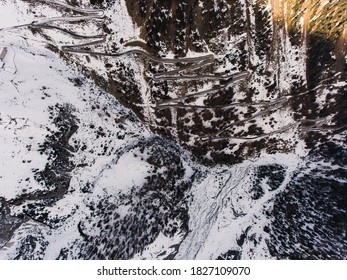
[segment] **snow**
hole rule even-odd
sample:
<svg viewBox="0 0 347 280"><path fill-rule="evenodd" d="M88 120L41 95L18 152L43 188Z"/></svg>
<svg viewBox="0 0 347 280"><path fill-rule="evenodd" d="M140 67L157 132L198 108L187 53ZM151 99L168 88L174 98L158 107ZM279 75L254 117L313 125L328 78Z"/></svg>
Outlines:
<svg viewBox="0 0 347 280"><path fill-rule="evenodd" d="M117 3L114 4L110 10L106 11L105 15L109 18L111 19L110 24L114 25L115 23L117 26L117 33L115 34L116 38L122 38L126 41L130 40L133 38L138 38L140 33L140 28L135 26L134 22L131 19L128 13L126 6L126 1L124 0L117 0Z"/></svg>
<svg viewBox="0 0 347 280"><path fill-rule="evenodd" d="M0 81L0 150L0 196L8 200L18 197L19 195L32 193L46 188L35 180L33 170L43 170L47 162L47 155L39 153L39 145L44 142L49 129L55 131L55 126L51 123L49 107L58 104L70 104L74 109L79 128L70 140L90 147L83 152L80 148L75 155L76 164L87 164L86 168L77 168L73 171L69 193L49 208L49 215L66 221L54 230L48 228L34 221L25 222L15 233L12 239L0 252L0 259L14 258L15 248L26 234L38 231L48 243L45 256L36 255L50 259L56 258L61 248L80 237L76 227L81 218L90 216L90 210L86 205L103 198L109 194L113 195L125 192L134 185L143 185L149 167L131 153L126 153L119 158L118 164L112 165L114 154L139 139L150 136L150 132L137 120L131 121L126 117L132 113L120 106L116 100L97 87L93 83L67 67L65 63L59 59L58 55L46 49L46 44L25 28L0 32L0 45L10 47L4 63L18 71L14 74L5 70L1 70ZM22 9L17 9L14 2L1 2L0 26L4 26L6 12L16 10L13 17L14 21L9 24L16 24ZM97 128L101 127L111 136L105 139L97 138L94 129L90 128L90 122ZM92 194L84 194L79 191L86 183L93 181L97 182ZM124 131L117 126L115 121L107 121L105 113L101 108L107 108L112 120L121 121L126 130L126 135L120 136ZM115 152L101 156L97 155L107 143ZM13 214L21 212L24 205L12 208ZM73 79L81 79L84 83L79 87L74 85ZM88 152L91 146L95 151L94 155ZM97 104L100 109L91 109ZM97 234L97 229L92 233Z"/></svg>
<svg viewBox="0 0 347 280"><path fill-rule="evenodd" d="M179 244L182 238L182 236L178 235L174 235L173 237L169 237L164 235L160 233L156 240L145 248L143 252L137 254L131 259L134 260L152 260L150 259L155 260L166 259L164 258L170 255L170 254L175 252L175 248L171 245L174 244Z"/></svg>
<svg viewBox="0 0 347 280"><path fill-rule="evenodd" d="M102 188L104 192L111 194L117 194L133 187L138 187L142 186L146 182L145 177L151 174L151 166L147 162L143 162L140 157L134 157L134 153L127 153L118 160L116 164L112 165L106 170L102 173L100 177L96 183ZM95 191L93 194L96 195Z"/></svg>
<svg viewBox="0 0 347 280"><path fill-rule="evenodd" d="M225 248L233 248L236 250L241 250L236 242L249 226L248 236L255 235L258 245L250 244L245 244L242 248L242 258L247 259L266 259L271 258L265 241L268 237L267 233L262 229L270 222L265 214L266 209L271 209L275 196L284 189L290 180L294 170L300 166L302 160L299 156L292 154L279 154L271 155L263 154L260 158L253 161L245 161L244 163L227 168L219 166L209 170L205 170L206 176L194 185L191 190L192 200L189 210L190 219L189 224L190 231L187 237L183 241L181 245L176 259L214 259L226 252ZM255 167L256 169L259 165L278 164L286 168L286 178L277 190L271 191L267 190L262 198L256 201L250 198L250 188L254 175Z"/></svg>
<svg viewBox="0 0 347 280"><path fill-rule="evenodd" d="M7 34L6 39L11 41L12 45L8 53L7 58L12 57L16 63L18 70L17 75L3 70L0 77L0 136L2 145L0 146L1 162L1 174L0 180L1 184L0 195L8 199L13 198L17 195L27 191L41 188L33 178L32 168L37 168L42 169L46 163L45 156L39 154L37 143L43 142L46 132L48 113L39 101L43 95L39 90L32 90L38 86L41 87L42 81L39 86L35 79L39 77L45 76L46 69L32 66L36 64L28 59L28 52L18 46L23 44L24 39L8 35ZM49 99L45 102L48 106L54 104L53 99ZM0 37L0 44L5 44L6 42L3 37Z"/></svg>
<svg viewBox="0 0 347 280"><path fill-rule="evenodd" d="M4 60L5 66L0 72L0 196L8 200L47 189L34 178L34 170L43 170L48 162L47 155L39 151L49 132L57 129L50 118L51 108L58 104L71 106L79 128L70 139L68 144L77 146L72 153L73 161L76 166L71 173L70 186L65 195L46 209L49 217L60 221L53 228L30 218L18 228L9 242L0 251L0 259L15 258L17 248L25 237L32 234L43 240L42 246L35 249L36 258L55 259L63 247L70 248L82 238L76 226L82 221L86 224L83 232L89 236L97 236L101 232L91 221L95 222L93 207L108 200L117 205L122 194L130 195L133 190L142 187L147 181L147 177L154 174L153 167L146 160L150 155L141 153L136 145L141 140L150 139L153 135L133 114L118 103L115 98L109 95L80 73L75 63L97 71L100 76L107 77L106 61L111 60L93 56L87 61L84 55L72 54L69 58L70 67L55 53L47 49L47 41L24 28L14 29L10 26L30 23L41 18L62 16L58 10L46 5L30 5L26 2L2 1L0 5L0 30L0 46L8 46L8 53ZM208 167L194 161L187 152L181 158L184 171L184 180L192 180L192 186L186 193L189 218L189 230L186 236L179 232L170 237L160 232L156 239L132 258L137 259L153 259L164 258L178 250L176 259L215 259L230 249L241 251L243 259L265 259L272 258L266 243L270 236L263 228L271 222L266 213L271 210L276 196L285 190L295 171L303 166L303 159L307 154L305 143L298 135L296 123L288 106L284 106L275 111L253 120L267 134L293 124L291 128L274 137L295 144L289 154L275 153L270 155L263 151L259 157L247 160L239 164ZM306 72L304 67L305 49L292 46L289 39L285 39L279 49L278 56L285 55L284 62L267 66L267 70L277 74L278 88L273 96L268 97L265 76L252 72L246 82L249 88L253 87L258 94L252 96L252 102L273 101L286 96L292 84L300 78L305 86ZM110 20L104 23L113 30L118 30L107 37L108 42L139 40L140 29L136 27L127 12L125 0L120 0L105 13ZM149 87L144 77L145 67L138 59L125 56L118 59L134 71L134 82L138 84L143 98L146 117L151 118L154 113L153 102ZM260 186L264 193L260 199L252 199L252 188L259 166L280 165L285 171L285 178L277 189L272 190L266 179L262 179ZM50 42L61 47L67 44L80 44L82 40L75 40L55 30L45 30ZM74 26L77 33L98 35L102 21L96 20ZM228 62L217 69L217 74L229 70L231 74L240 71L233 64ZM247 47L251 53L252 64L257 65L263 62L255 53L255 47L251 41ZM228 40L226 50L231 52L236 43L245 39L245 34ZM118 204L117 213L125 219L131 210L129 205ZM322 106L326 103L327 95L336 91L322 90L316 99ZM236 83L234 99L235 103L245 98L244 93ZM21 214L29 202L16 206L11 206L11 214ZM213 111L211 120L203 123L209 129L219 120ZM214 81L198 85L194 91L210 89ZM248 114L248 108L241 106L234 109L238 116ZM189 120L186 126L194 126L193 113L189 111L184 117ZM234 133L245 131L252 124L243 122ZM225 148L224 153L231 156L240 146L236 145L232 148ZM170 90L169 95L175 99L182 92ZM322 161L320 168L338 168ZM164 174L168 169L163 166L156 170L157 174ZM187 57L198 57L202 54L188 51ZM180 118L172 108L173 124ZM204 105L204 96L196 100L195 105ZM238 242L245 233L248 237L242 246ZM212 152L208 151L205 157L212 160ZM337 88L347 84L340 82L333 85ZM81 85L75 85L75 79L81 81ZM106 135L100 137L100 129ZM193 145L193 136L188 143ZM170 51L167 57L174 57ZM152 203L159 206L159 200ZM233 143L244 142L236 139ZM250 21L254 24L253 14ZM104 44L95 48L102 49Z"/></svg>

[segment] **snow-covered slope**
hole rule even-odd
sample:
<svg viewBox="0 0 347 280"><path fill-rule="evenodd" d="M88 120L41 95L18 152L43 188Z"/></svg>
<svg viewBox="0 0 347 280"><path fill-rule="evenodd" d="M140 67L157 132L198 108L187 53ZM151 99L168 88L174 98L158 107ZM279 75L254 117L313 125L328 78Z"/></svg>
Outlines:
<svg viewBox="0 0 347 280"><path fill-rule="evenodd" d="M313 52L303 43L294 43L294 37L287 37L288 26L279 24L285 9L275 1L216 1L216 5L210 7L210 1L177 2L175 7L165 2L156 6L150 1L100 1L105 3L92 7L88 1L79 1L80 8L67 6L67 2L6 0L0 3L0 47L7 47L4 69L0 69L0 246L0 259L267 259L271 258L310 259L341 259L346 257L347 248L346 207L346 151L345 116L346 72L342 62L327 64L320 71L322 78L316 79L317 73L306 67L314 64ZM336 42L336 56L344 58L345 41L343 35ZM327 62L325 42L318 41L323 50L319 61ZM212 17L215 22L204 33L202 28ZM300 22L285 20L299 29ZM191 15L195 9L204 22ZM183 33L188 23L192 26L189 34ZM175 15L180 16L175 24L170 19ZM334 6L336 15L342 7Z"/></svg>

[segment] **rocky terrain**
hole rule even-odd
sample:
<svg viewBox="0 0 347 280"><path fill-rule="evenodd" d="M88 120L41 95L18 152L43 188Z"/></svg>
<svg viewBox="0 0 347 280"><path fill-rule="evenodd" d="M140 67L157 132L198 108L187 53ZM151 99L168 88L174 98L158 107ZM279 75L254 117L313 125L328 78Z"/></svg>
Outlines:
<svg viewBox="0 0 347 280"><path fill-rule="evenodd" d="M346 128L347 124L347 1L215 0L134 1L114 0L102 1L6 0L0 3L0 45L8 49L0 75L0 125L2 146L0 150L0 259L345 259L347 254Z"/></svg>

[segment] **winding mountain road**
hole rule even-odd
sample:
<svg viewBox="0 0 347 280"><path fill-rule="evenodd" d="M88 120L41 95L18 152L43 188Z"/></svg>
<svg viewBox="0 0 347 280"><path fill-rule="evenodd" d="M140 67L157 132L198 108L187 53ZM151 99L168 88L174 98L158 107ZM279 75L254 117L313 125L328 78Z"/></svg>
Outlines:
<svg viewBox="0 0 347 280"><path fill-rule="evenodd" d="M107 39L106 34L87 35L79 34L70 30L50 24L54 22L77 22L95 19L102 20L106 17L102 9L92 9L76 7L64 2L56 0L38 0L46 4L53 5L82 14L81 16L73 16L55 17L34 21L30 23L2 29L0 31L6 31L15 28L29 27L39 29L51 29L60 31L76 38L90 40L92 40L81 44L69 45L64 45L60 48L63 52L90 55L104 57L112 57L116 58L128 55L140 55L154 62L165 64L185 64L177 69L155 74L151 78L156 81L182 81L207 80L220 81L220 84L206 90L199 91L161 102L156 104L155 109L160 110L168 108L220 109L225 108L255 106L261 106L266 108L252 116L252 117L229 124L214 135L200 136L201 141L210 141L226 139L252 140L262 138L277 133L281 133L295 126L300 126L300 131L312 131L323 130L321 121L317 120L311 125L303 128L302 123L291 124L272 132L263 134L256 137L246 137L222 136L229 128L245 123L284 107L291 98L295 98L307 93L305 92L301 93L295 96L285 97L272 101L264 101L252 103L232 103L227 105L217 106L209 106L182 104L185 100L202 96L217 92L226 88L247 77L249 72L245 71L230 75L216 74L187 75L181 73L198 69L215 62L215 56L211 54L193 57L175 58L165 58L155 56L142 49L134 48L116 53L112 53L88 50L87 47L96 46L105 43ZM326 131L332 130L327 128Z"/></svg>

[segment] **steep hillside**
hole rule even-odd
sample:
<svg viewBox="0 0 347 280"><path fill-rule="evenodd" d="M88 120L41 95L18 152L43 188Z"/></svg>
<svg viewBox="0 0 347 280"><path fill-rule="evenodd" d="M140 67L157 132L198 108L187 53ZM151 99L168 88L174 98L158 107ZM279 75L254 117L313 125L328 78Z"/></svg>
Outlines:
<svg viewBox="0 0 347 280"><path fill-rule="evenodd" d="M343 1L198 1L185 1L161 1L159 6L156 1L126 1L129 13L140 30L140 36L146 44L138 45L155 55L163 57L183 57L193 54L197 55L207 53L213 54L214 60L192 69L174 73L170 78L158 75L174 68L151 62L145 62L145 76L154 78L148 80L149 90L142 94L142 101L150 100L151 109L137 108L138 113L148 122L153 131L180 142L201 158L226 163L233 163L249 157L256 156L263 150L270 152L284 151L283 152L295 151L296 141L304 139L309 147L328 140L337 131L344 128L346 100L346 40L347 4ZM228 78L241 71L248 71L247 77L237 82L224 86ZM214 87L216 89L201 96L176 100L174 99ZM216 79L200 76L208 74L215 75ZM128 45L135 46L137 42L129 42ZM186 64L176 65L180 70ZM136 100L129 99L125 102L132 103ZM191 79L182 79L187 75Z"/></svg>

